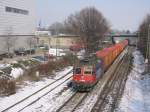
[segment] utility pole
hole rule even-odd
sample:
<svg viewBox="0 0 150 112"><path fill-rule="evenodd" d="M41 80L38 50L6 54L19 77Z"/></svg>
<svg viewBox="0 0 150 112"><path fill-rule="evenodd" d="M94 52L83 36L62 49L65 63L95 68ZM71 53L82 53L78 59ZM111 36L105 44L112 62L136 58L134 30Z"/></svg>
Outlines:
<svg viewBox="0 0 150 112"><path fill-rule="evenodd" d="M150 25L149 23L148 30L148 36L147 47L147 51L148 57L147 55L148 63L147 69L149 73L150 71Z"/></svg>
<svg viewBox="0 0 150 112"><path fill-rule="evenodd" d="M58 37L57 26L55 24L55 28L56 38L56 59L57 61L58 53Z"/></svg>
<svg viewBox="0 0 150 112"><path fill-rule="evenodd" d="M136 43L136 50L138 48L138 44L140 36L140 32L138 30L137 34Z"/></svg>
<svg viewBox="0 0 150 112"><path fill-rule="evenodd" d="M49 35L48 39L49 45L49 50L51 47L51 37Z"/></svg>

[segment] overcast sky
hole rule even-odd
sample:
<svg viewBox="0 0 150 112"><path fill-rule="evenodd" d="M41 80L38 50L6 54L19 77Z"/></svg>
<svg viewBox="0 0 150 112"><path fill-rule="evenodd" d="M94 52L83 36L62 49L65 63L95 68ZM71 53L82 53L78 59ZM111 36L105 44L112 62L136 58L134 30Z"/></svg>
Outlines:
<svg viewBox="0 0 150 112"><path fill-rule="evenodd" d="M133 31L137 29L139 25L142 21L146 14L150 13L150 0L36 0L37 2L37 11L38 21L42 20L42 26L48 26L53 23L59 21L57 22L61 22L65 20L69 15L81 10L82 9L86 7L94 6L96 8L100 11L101 11L104 16L109 22L111 26L113 29L126 30L128 29Z"/></svg>

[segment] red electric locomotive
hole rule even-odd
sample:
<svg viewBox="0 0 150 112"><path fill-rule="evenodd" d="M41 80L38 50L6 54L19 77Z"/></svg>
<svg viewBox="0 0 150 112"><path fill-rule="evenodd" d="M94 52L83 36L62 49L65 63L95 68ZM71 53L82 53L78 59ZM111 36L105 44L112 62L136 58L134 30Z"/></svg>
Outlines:
<svg viewBox="0 0 150 112"><path fill-rule="evenodd" d="M101 66L100 68L101 64L100 59L98 59L94 56L90 57L87 58L86 56L84 59L80 60L78 64L74 66L73 75L73 81L72 83L74 88L80 91L85 91L83 90L89 91L96 83L100 77L100 76L102 73L103 72Z"/></svg>
<svg viewBox="0 0 150 112"><path fill-rule="evenodd" d="M74 65L73 74L72 84L73 88L79 91L88 91L92 89L93 87L98 81L102 75L112 63L116 58L123 50L128 44L128 40L125 40L112 46L96 52L96 53L92 55L87 57L87 54L84 58Z"/></svg>

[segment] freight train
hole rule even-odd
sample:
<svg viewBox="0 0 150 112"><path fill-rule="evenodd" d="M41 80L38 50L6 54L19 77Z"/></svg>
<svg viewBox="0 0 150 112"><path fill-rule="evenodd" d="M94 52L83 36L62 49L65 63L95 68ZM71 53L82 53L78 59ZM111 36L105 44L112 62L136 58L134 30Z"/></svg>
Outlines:
<svg viewBox="0 0 150 112"><path fill-rule="evenodd" d="M73 69L73 73L72 84L73 88L77 90L78 91L90 91L98 81L100 78L104 73L117 57L128 45L128 40L125 40L112 46L107 48L105 48L96 52L97 53L91 54L89 55L84 57L84 58L74 65Z"/></svg>

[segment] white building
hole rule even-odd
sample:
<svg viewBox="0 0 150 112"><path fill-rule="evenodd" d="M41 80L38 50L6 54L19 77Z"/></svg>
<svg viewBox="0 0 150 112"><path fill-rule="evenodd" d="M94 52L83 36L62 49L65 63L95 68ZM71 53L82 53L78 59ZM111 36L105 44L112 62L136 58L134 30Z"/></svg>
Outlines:
<svg viewBox="0 0 150 112"><path fill-rule="evenodd" d="M1 39L2 39L2 37L1 35L9 35L7 34L16 35L34 35L34 34L36 30L36 0L0 0L0 38ZM18 40L18 44L16 44L17 46L25 44L25 40L24 42L20 40L25 39L21 37L18 37L17 42ZM0 48L2 47L1 43L0 44Z"/></svg>

